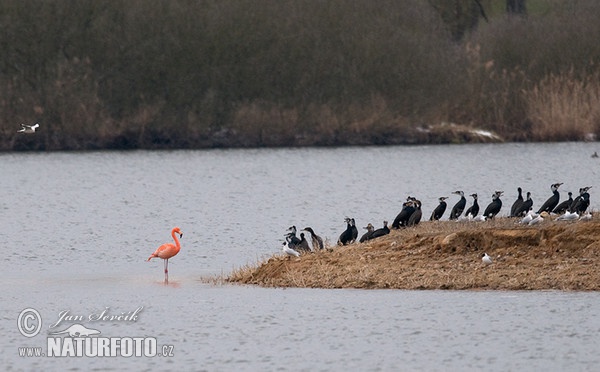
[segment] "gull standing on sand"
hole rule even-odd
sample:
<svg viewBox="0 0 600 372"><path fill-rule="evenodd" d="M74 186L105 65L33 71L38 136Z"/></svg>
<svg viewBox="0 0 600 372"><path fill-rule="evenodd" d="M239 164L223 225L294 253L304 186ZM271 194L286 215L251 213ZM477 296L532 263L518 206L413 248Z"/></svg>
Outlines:
<svg viewBox="0 0 600 372"><path fill-rule="evenodd" d="M33 134L39 126L39 123L37 123L33 125L29 125L21 124L21 129L16 132L20 133Z"/></svg>
<svg viewBox="0 0 600 372"><path fill-rule="evenodd" d="M282 250L286 255L291 256L299 257L300 255L301 254L297 251L289 247L287 241L283 243Z"/></svg>
<svg viewBox="0 0 600 372"><path fill-rule="evenodd" d="M554 220L559 221L566 221L575 220L579 219L580 215L576 212L572 212L572 213L567 210L564 214L561 215Z"/></svg>
<svg viewBox="0 0 600 372"><path fill-rule="evenodd" d="M538 216L533 210L529 210L525 216L521 219L520 223L523 224L529 224L534 218Z"/></svg>
<svg viewBox="0 0 600 372"><path fill-rule="evenodd" d="M486 253L484 253L482 257L482 260L483 264L488 265L492 264L493 262L490 256Z"/></svg>
<svg viewBox="0 0 600 372"><path fill-rule="evenodd" d="M529 220L528 225L535 225L540 223L544 221L544 217L548 217L549 216L548 212L543 211L543 212L536 216L530 221Z"/></svg>

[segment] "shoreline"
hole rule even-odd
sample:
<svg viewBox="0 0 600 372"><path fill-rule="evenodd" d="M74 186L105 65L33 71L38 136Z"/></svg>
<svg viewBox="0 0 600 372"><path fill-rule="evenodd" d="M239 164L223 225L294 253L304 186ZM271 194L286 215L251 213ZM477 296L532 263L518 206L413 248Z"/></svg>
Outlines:
<svg viewBox="0 0 600 372"><path fill-rule="evenodd" d="M230 283L247 284L269 287L384 289L429 290L533 290L600 291L600 218L595 217L590 221L546 221L534 226L523 226L518 224L517 219L499 218L495 221L477 222L463 222L447 221L423 222L416 227L393 231L388 235L371 241L344 246L327 247L322 251L304 254L297 258L278 253L261 262L234 270L224 281ZM482 264L481 257L485 251L494 259L491 265Z"/></svg>

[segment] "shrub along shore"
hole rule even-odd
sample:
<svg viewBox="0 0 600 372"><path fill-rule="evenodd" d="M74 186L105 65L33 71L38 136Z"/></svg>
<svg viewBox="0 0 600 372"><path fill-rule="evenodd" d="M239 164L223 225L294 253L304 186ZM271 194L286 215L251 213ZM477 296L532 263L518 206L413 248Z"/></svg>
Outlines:
<svg viewBox="0 0 600 372"><path fill-rule="evenodd" d="M600 219L596 217L589 221L552 221L547 219L539 225L525 226L517 224L515 219L504 218L483 222L464 222L446 221L424 222L415 227L392 231L389 235L366 242L343 246L336 246L314 253L306 253L297 258L278 253L262 262L235 270L225 281L233 283L251 284L269 287L286 287L391 289L512 290L600 290ZM493 263L487 266L481 261L484 252L492 257Z"/></svg>
<svg viewBox="0 0 600 372"><path fill-rule="evenodd" d="M576 2L527 0L527 14L506 14L504 0L380 0L333 0L319 3L311 0L153 1L142 0L98 2L7 0L0 4L2 58L0 62L0 151L23 150L57 150L369 145L498 141L574 141L594 139L600 132L600 21L600 1L586 0ZM18 135L19 124L41 123L36 135ZM498 137L480 135L484 130Z"/></svg>

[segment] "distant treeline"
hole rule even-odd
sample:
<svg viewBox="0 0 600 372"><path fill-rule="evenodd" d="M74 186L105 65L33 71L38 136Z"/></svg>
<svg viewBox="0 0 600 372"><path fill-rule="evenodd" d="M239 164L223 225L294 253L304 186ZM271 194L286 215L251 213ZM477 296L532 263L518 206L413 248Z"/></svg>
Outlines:
<svg viewBox="0 0 600 372"><path fill-rule="evenodd" d="M469 141L463 134L439 129L441 123L457 123L456 128L478 128L493 131L507 141L584 140L600 133L600 1L527 0L526 12L507 12L505 0L201 0L109 0L77 1L7 0L0 2L0 150L39 150L124 148L180 148L417 143ZM20 123L41 123L36 135L16 134Z"/></svg>

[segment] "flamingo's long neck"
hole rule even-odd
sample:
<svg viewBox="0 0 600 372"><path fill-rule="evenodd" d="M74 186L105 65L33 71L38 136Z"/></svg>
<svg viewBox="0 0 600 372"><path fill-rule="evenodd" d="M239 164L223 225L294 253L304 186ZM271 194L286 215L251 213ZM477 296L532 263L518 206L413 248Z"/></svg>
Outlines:
<svg viewBox="0 0 600 372"><path fill-rule="evenodd" d="M180 243L177 237L177 233L174 231L172 231L172 236L174 240L178 251L180 250Z"/></svg>

